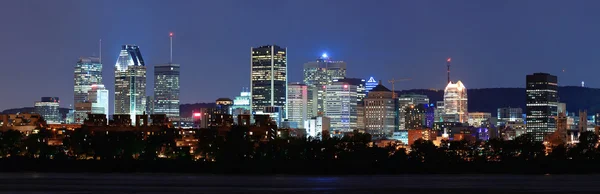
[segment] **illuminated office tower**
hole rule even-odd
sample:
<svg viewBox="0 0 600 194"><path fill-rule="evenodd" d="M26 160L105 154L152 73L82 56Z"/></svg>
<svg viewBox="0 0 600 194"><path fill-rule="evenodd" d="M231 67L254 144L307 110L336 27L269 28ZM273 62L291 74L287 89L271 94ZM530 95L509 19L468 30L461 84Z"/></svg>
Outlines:
<svg viewBox="0 0 600 194"><path fill-rule="evenodd" d="M34 107L34 112L41 115L44 120L49 124L57 124L61 123L62 118L59 112L59 98L57 97L42 97L40 102L35 102Z"/></svg>
<svg viewBox="0 0 600 194"><path fill-rule="evenodd" d="M92 89L88 92L89 100L92 104L91 105L91 113L94 114L105 114L108 121L109 111L109 92L105 87L104 85L100 84L97 85L92 85Z"/></svg>
<svg viewBox="0 0 600 194"><path fill-rule="evenodd" d="M357 86L357 107L356 105L357 119L356 121L357 125L357 129L361 130L365 129L365 121L364 98L366 98L366 92L365 81L364 79L356 78L343 78L345 79L340 79L332 81L335 83L336 82L349 83L347 84L351 85Z"/></svg>
<svg viewBox="0 0 600 194"><path fill-rule="evenodd" d="M377 86L378 84L379 86L379 82L377 81L372 77L371 77L366 81L365 85L366 93L367 93Z"/></svg>
<svg viewBox="0 0 600 194"><path fill-rule="evenodd" d="M444 120L444 122L453 122L468 123L468 101L467 90L461 81L459 81L456 83L449 82L444 91L444 103L445 117L451 117L455 119L449 119L448 121Z"/></svg>
<svg viewBox="0 0 600 194"><path fill-rule="evenodd" d="M393 96L393 92L384 86L379 83L379 85L369 91L364 101L365 103L365 115L366 131L371 134L374 139L379 139L388 137L392 137L394 132L396 128L397 121L396 111L397 113L396 101Z"/></svg>
<svg viewBox="0 0 600 194"><path fill-rule="evenodd" d="M74 104L83 103L89 103L88 92L92 89L92 85L98 84L102 84L102 65L99 57L80 57L75 67L74 72ZM88 110L81 109L76 107L74 114L74 122L79 123L83 123L89 112Z"/></svg>
<svg viewBox="0 0 600 194"><path fill-rule="evenodd" d="M527 96L526 113L526 132L532 135L534 140L540 142L544 140L545 136L556 131L556 120L555 118L558 114L558 88L557 84L558 80L556 76L545 73L534 73L534 74L526 76L526 92Z"/></svg>
<svg viewBox="0 0 600 194"><path fill-rule="evenodd" d="M322 56L315 61L309 62L304 64L304 84L306 84L308 88L308 111L307 115L310 118L323 114L324 110L324 90L325 86L331 84L333 80L342 79L346 76L346 63L343 61L334 61L329 58L326 53L322 55Z"/></svg>
<svg viewBox="0 0 600 194"><path fill-rule="evenodd" d="M331 84L326 86L325 91L325 95L324 108L325 116L330 118L330 126L332 131L341 132L351 132L356 129L357 129L358 125L357 121L358 117L357 112L357 102L358 97L357 90L357 86L350 83L344 82L334 82Z"/></svg>
<svg viewBox="0 0 600 194"><path fill-rule="evenodd" d="M307 118L307 86L298 82L294 83L288 83L288 96L287 100L288 106L288 122L291 122L295 124L295 126L301 126Z"/></svg>
<svg viewBox="0 0 600 194"><path fill-rule="evenodd" d="M406 108L412 106L416 106L420 104L430 105L429 104L429 99L426 95L414 94L402 94L398 99L398 104L399 112L398 110L399 118L399 130L403 130L408 129L406 126L407 121L406 118Z"/></svg>
<svg viewBox="0 0 600 194"><path fill-rule="evenodd" d="M158 65L154 67L154 114L165 114L169 117L179 117L179 107L180 99L179 101L180 87L180 66L177 64L170 64Z"/></svg>
<svg viewBox="0 0 600 194"><path fill-rule="evenodd" d="M285 111L287 108L286 100L287 96L287 48L282 48L276 45L269 45L255 48L251 48L251 102L251 112L264 112L266 107L280 107L280 112L282 109L282 118L286 118Z"/></svg>
<svg viewBox="0 0 600 194"><path fill-rule="evenodd" d="M250 115L250 109L251 111L250 104L250 92L248 92L246 88L240 94L240 96L235 97L233 101L233 106L231 107L232 115L233 118L235 123L237 124L238 119L238 115Z"/></svg>
<svg viewBox="0 0 600 194"><path fill-rule="evenodd" d="M123 45L119 56L115 65L115 87L114 110L114 114L127 114L131 116L131 121L136 121L135 116L144 114L146 110L146 98L145 94L146 84L146 67L138 46L132 45Z"/></svg>

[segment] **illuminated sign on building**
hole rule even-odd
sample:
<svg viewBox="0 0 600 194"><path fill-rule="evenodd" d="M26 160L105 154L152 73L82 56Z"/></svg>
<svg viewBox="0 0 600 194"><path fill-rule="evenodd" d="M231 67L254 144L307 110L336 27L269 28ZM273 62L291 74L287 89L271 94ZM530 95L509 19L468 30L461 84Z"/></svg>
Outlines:
<svg viewBox="0 0 600 194"><path fill-rule="evenodd" d="M371 89L375 88L378 84L378 81L374 80L373 76L372 78L371 76L368 81L365 84L366 92L368 93Z"/></svg>

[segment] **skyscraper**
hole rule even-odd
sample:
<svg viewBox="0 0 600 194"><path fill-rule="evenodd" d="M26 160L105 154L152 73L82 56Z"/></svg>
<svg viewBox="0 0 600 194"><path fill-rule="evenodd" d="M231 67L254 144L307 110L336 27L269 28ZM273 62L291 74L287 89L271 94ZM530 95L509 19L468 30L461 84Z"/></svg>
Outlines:
<svg viewBox="0 0 600 194"><path fill-rule="evenodd" d="M356 122L357 124L356 129L363 130L365 129L365 121L364 98L366 98L366 92L365 81L364 79L356 78L345 78L343 79L338 79L333 81L334 83L337 82L348 83L346 84L357 86L357 101L356 110L357 118Z"/></svg>
<svg viewBox="0 0 600 194"><path fill-rule="evenodd" d="M399 115L399 130L403 130L408 129L406 126L406 122L408 122L406 119L405 112L406 114L407 107L411 106L415 107L420 104L429 104L429 98L425 95L416 94L412 93L414 94L405 94L401 95L398 99Z"/></svg>
<svg viewBox="0 0 600 194"><path fill-rule="evenodd" d="M357 105L358 100L357 90L357 86L350 83L344 82L335 82L331 84L326 86L325 91L324 110L325 116L330 118L331 130L335 131L344 132L351 132L356 129L358 124Z"/></svg>
<svg viewBox="0 0 600 194"><path fill-rule="evenodd" d="M526 91L527 95L526 114L526 132L532 135L535 141L543 141L546 135L553 133L556 129L556 122L555 117L557 116L558 92L558 88L557 84L558 80L556 76L545 73L534 73L534 74L526 76Z"/></svg>
<svg viewBox="0 0 600 194"><path fill-rule="evenodd" d="M280 107L280 110L283 109L283 118L286 118L285 114L287 93L287 48L282 48L276 45L268 45L255 48L251 48L251 103L252 112L258 113L260 112L264 112L266 107Z"/></svg>
<svg viewBox="0 0 600 194"><path fill-rule="evenodd" d="M115 88L114 111L115 114L126 114L130 115L132 121L135 121L135 115L142 115L146 110L146 97L145 93L146 85L146 67L140 51L139 47L134 45L123 45L119 56L115 65Z"/></svg>
<svg viewBox="0 0 600 194"><path fill-rule="evenodd" d="M89 101L88 96L89 98L88 91L92 90L92 85L97 84L102 84L102 65L99 57L80 57L75 67L74 72L74 104L83 103L88 103ZM83 123L89 112L89 110L77 109L77 105L74 114L76 124L77 123Z"/></svg>
<svg viewBox="0 0 600 194"><path fill-rule="evenodd" d="M365 115L366 131L371 134L374 139L378 139L386 137L392 137L394 130L395 132L397 119L396 112L397 112L396 101L393 97L393 92L384 86L380 82L376 87L369 91L364 101L365 103Z"/></svg>
<svg viewBox="0 0 600 194"><path fill-rule="evenodd" d="M108 121L109 109L109 92L105 87L104 85L100 84L97 85L92 85L92 89L88 92L89 96L88 98L91 103L92 103L91 108L91 113L94 114L105 114Z"/></svg>
<svg viewBox="0 0 600 194"><path fill-rule="evenodd" d="M308 90L306 85L305 85L298 82L294 83L288 83L288 99L287 97L288 104L288 121L294 123L294 126L301 126L307 118L307 106L308 98L307 100L308 95L307 94Z"/></svg>
<svg viewBox="0 0 600 194"><path fill-rule="evenodd" d="M40 102L35 102L34 107L34 112L40 114L45 121L49 124L56 124L61 123L62 118L59 112L59 98L57 97L42 97Z"/></svg>
<svg viewBox="0 0 600 194"><path fill-rule="evenodd" d="M248 92L246 88L240 94L240 96L235 97L233 101L233 106L231 107L232 111L232 115L235 123L236 122L238 121L238 115L250 115L250 92Z"/></svg>
<svg viewBox="0 0 600 194"><path fill-rule="evenodd" d="M314 117L324 113L324 86L331 84L333 80L342 79L346 76L346 63L343 61L334 61L329 58L326 54L324 54L315 61L309 62L304 64L304 84L306 84L308 88L308 117Z"/></svg>
<svg viewBox="0 0 600 194"><path fill-rule="evenodd" d="M180 66L177 64L170 64L158 65L154 67L154 107L154 114L165 114L169 117L179 117L179 108L180 80L179 82L180 74Z"/></svg>
<svg viewBox="0 0 600 194"><path fill-rule="evenodd" d="M453 117L452 121L448 121L444 120L444 122L457 122L464 123L468 122L468 101L467 90L461 81L459 81L456 83L449 82L444 91L444 103L445 117Z"/></svg>

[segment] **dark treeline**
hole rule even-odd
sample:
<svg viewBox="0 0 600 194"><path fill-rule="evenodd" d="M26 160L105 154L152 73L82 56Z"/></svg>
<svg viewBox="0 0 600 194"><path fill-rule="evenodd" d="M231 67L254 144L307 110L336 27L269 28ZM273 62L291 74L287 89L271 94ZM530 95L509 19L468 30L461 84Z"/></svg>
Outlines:
<svg viewBox="0 0 600 194"><path fill-rule="evenodd" d="M435 146L432 141L417 140L408 149L402 146L390 144L384 147L374 145L369 134L356 133L342 138L328 138L323 140L306 138L281 138L275 137L266 141L263 134L252 134L246 127L234 127L221 135L218 130L204 129L193 131L194 147L178 145L178 141L186 142L186 134L174 129L163 129L157 132L124 131L120 132L91 130L84 128L71 131L66 130L62 135L62 145L49 145L48 141L56 140L58 135L55 131L40 129L38 133L25 135L17 131L5 131L0 133L0 164L2 171L77 172L174 172L197 173L247 173L334 174L431 173L599 173L600 151L598 147L598 136L592 133L582 133L578 144L570 146L560 145L551 149L546 149L542 143L533 142L530 136L524 135L510 141L494 139L483 142L455 141L442 141L441 146ZM552 150L549 155L546 150Z"/></svg>

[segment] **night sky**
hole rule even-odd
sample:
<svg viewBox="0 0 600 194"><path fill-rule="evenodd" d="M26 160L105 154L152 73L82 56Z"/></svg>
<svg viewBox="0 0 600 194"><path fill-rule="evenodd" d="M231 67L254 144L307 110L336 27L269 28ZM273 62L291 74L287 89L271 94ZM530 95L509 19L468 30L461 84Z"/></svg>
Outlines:
<svg viewBox="0 0 600 194"><path fill-rule="evenodd" d="M524 87L525 75L535 72L546 72L559 75L559 85L578 85L584 80L587 87L600 87L600 60L597 56L600 51L600 0L561 1L541 0L532 1L512 0L505 1L451 0L424 1L384 0L373 1L361 0L217 0L143 0L133 1L111 0L1 0L0 5L0 82L2 86L0 109L31 106L43 96L60 96L62 107L67 107L73 102L73 70L78 57L98 54L98 39L103 40L104 83L110 91L111 113L114 88L114 67L121 44L136 44L140 47L149 71L147 93L152 94L153 66L169 61L169 31L175 32L174 63L181 64L181 103L212 102L219 97L233 97L239 94L241 87L249 87L250 47L272 44L288 47L288 65L289 81L302 81L302 64L317 58L324 51L335 60L345 60L348 64L348 76L366 78L373 75L376 79L413 78L396 86L401 89L426 88L443 88L446 81L445 58L452 57L452 80L462 80L467 88L512 87Z"/></svg>

